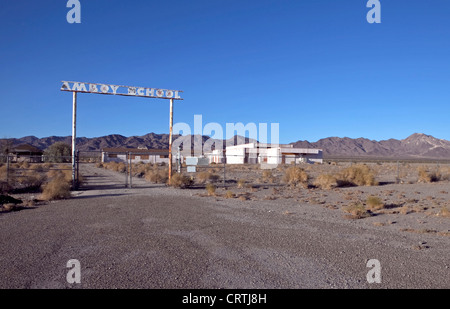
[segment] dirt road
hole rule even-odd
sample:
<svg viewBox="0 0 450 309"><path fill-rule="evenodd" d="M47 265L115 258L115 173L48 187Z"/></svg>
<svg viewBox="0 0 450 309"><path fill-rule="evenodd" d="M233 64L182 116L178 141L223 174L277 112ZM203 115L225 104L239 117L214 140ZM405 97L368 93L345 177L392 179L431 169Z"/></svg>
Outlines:
<svg viewBox="0 0 450 309"><path fill-rule="evenodd" d="M450 237L402 232L392 229L381 229L359 220L344 219L341 214L329 209L296 203L280 205L281 201L243 201L236 199L207 198L196 196L195 190L182 190L151 184L139 179L133 179L134 188L124 188L124 175L82 164L81 172L87 182L70 200L57 201L35 208L0 215L0 288L230 288L450 288ZM80 262L81 283L68 283L66 277L71 268L67 268L67 262L73 258ZM377 259L380 263L381 283L369 283L366 276L373 268L366 266L370 259Z"/></svg>

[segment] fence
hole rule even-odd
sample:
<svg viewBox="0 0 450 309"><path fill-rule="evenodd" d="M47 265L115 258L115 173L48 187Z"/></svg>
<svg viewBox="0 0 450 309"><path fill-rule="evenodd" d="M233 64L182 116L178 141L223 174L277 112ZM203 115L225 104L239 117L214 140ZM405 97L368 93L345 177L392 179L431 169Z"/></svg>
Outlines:
<svg viewBox="0 0 450 309"><path fill-rule="evenodd" d="M27 156L7 155L0 155L0 191L25 192L35 191L43 184L46 177L50 175L52 177L51 172L56 173L59 171L66 175L66 179L73 178L72 171L72 156ZM78 188L79 182L79 156L77 156L75 164L75 177L72 181L72 189Z"/></svg>
<svg viewBox="0 0 450 309"><path fill-rule="evenodd" d="M258 158L249 156L246 161L245 156L233 155L227 155L227 159L234 157L233 162L239 161L244 163L235 164L225 163L223 159L220 163L211 163L207 165L196 165L196 172L189 171L182 157L174 154L175 171L198 179L202 178L200 173L207 171L214 175L214 182L221 183L225 187L236 182L240 178L252 179L255 184L263 178L264 169L272 170L266 175L273 174L277 182L281 184L281 180L286 168L293 166L300 166L306 170L313 180L320 174L328 174L337 173L347 167L357 164L366 164L374 170L381 184L398 183L415 183L419 178L418 167L424 167L430 172L437 171L442 180L450 180L450 160L400 160L349 158L325 159L323 164L307 164L295 157L290 158L279 164L269 164ZM34 156L18 158L12 155L0 155L0 191L13 190L18 192L30 189L37 189L41 185L40 181L53 171L60 171L66 174L67 178L72 178L72 158L68 156ZM149 153L124 153L123 168L124 177L123 186L128 187L133 187L133 178L137 177L134 167L141 163L138 156ZM72 189L77 189L80 183L80 175L79 170L81 164L102 162L102 153L98 151L77 152L75 166L75 180ZM163 161L158 164L165 164ZM168 171L165 168L162 172Z"/></svg>

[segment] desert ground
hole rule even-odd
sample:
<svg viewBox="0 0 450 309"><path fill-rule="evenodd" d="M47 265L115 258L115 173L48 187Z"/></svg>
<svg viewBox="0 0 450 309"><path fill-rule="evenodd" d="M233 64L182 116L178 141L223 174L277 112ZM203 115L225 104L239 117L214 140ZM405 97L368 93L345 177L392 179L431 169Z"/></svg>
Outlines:
<svg viewBox="0 0 450 309"><path fill-rule="evenodd" d="M166 167L153 167L147 175L135 168L132 188L125 187L125 174L93 164L81 164L83 183L78 191L73 191L70 199L42 201L39 193L20 193L11 195L26 202L23 207L0 213L0 288L262 288L291 289L316 288L450 288L450 196L449 165L436 163L366 163L366 167L373 172L374 180L363 186L340 181L343 170L362 165L349 162L340 162L331 164L294 166L305 173L287 180L286 175L292 166L281 166L268 171L255 166L226 166L224 188L222 166L214 166L194 174L184 174L190 181L187 188L174 188L164 184L164 177L155 177L155 172L164 172ZM66 281L66 262L77 258L81 264L81 284L71 284ZM381 283L369 283L366 276L371 269L366 263L375 258L381 263ZM319 175L332 175L319 183Z"/></svg>

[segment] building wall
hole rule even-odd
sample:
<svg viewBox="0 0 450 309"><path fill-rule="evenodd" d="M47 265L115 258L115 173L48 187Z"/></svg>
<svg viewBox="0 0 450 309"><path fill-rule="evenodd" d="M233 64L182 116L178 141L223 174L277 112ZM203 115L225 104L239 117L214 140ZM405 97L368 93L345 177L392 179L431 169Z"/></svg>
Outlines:
<svg viewBox="0 0 450 309"><path fill-rule="evenodd" d="M251 143L249 144L237 145L226 148L226 162L229 164L255 164L259 163L276 164L283 164L281 163L289 164L296 163L294 164L309 163L323 163L323 151L320 149L309 149L293 148L292 145L281 145L280 147L268 148L258 148L257 143Z"/></svg>
<svg viewBox="0 0 450 309"><path fill-rule="evenodd" d="M162 159L160 155L144 154L146 155L132 155L132 163L140 163L138 162L150 163L154 164L155 163L164 163L168 164L169 162L169 158L163 158ZM102 162L106 163L111 162L122 162L126 163L127 161L127 155L125 154L118 154L108 153L102 152ZM173 162L176 162L176 157L177 156L173 155Z"/></svg>

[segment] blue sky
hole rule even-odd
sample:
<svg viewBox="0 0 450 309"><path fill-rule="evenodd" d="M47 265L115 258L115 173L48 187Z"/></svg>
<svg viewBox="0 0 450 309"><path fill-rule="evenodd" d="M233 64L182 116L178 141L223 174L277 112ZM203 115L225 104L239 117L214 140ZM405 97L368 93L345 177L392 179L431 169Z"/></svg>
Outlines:
<svg viewBox="0 0 450 309"><path fill-rule="evenodd" d="M333 136L380 140L392 138L403 139L417 131L450 141L450 0L381 0L381 24L368 24L366 0L200 0L129 1L103 0L81 0L81 24L69 24L66 20L67 9L65 0L14 1L0 0L0 138L34 135L38 137L71 135L72 93L59 91L63 80L184 90L183 101L175 101L175 122L186 122L193 127L194 115L202 115L203 123L216 122L225 127L226 123L280 123L280 142L285 143L301 140L317 141L322 138ZM114 134L129 136L150 133L168 133L169 107L167 100L90 94L78 94L78 136L93 137Z"/></svg>

